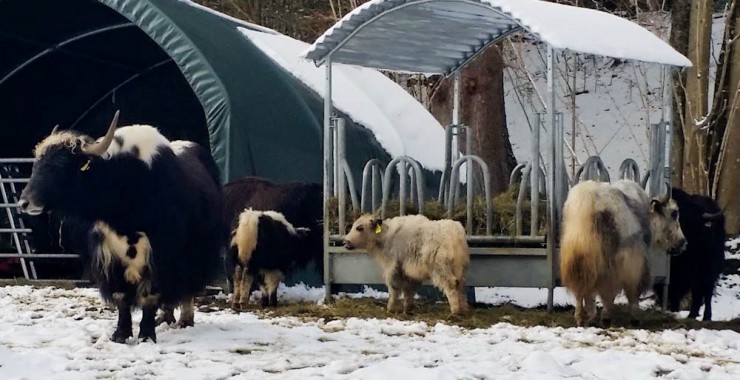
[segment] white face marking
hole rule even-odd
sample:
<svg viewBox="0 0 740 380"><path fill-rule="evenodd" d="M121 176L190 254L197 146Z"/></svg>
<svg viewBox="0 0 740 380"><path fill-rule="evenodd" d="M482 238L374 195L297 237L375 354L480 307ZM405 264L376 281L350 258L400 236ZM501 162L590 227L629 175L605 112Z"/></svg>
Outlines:
<svg viewBox="0 0 740 380"><path fill-rule="evenodd" d="M149 166L162 147L170 147L170 142L155 128L148 125L134 125L118 128L115 133L116 139L123 140L121 145L115 139L111 144L106 152L106 157L112 157L120 154L133 153L138 153L137 158L144 162Z"/></svg>

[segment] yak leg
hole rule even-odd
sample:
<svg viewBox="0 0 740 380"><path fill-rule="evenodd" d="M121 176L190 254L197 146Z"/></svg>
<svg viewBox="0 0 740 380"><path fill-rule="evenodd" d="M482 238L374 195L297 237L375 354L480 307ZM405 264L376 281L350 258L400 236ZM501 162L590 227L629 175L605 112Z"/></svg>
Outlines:
<svg viewBox="0 0 740 380"><path fill-rule="evenodd" d="M389 295L388 303L386 308L389 313L394 313L398 311L398 302L399 290L402 290L402 280L401 276L403 276L399 268L395 268L386 273L386 285L388 289Z"/></svg>
<svg viewBox="0 0 740 380"><path fill-rule="evenodd" d="M234 296L232 302L232 309L236 311L246 309L250 294L251 286L253 278L247 271L247 268L240 265L236 265L234 273Z"/></svg>
<svg viewBox="0 0 740 380"><path fill-rule="evenodd" d="M174 324L176 321L174 314L175 305L166 304L162 306L159 314L156 319L155 324L159 325L163 323L167 323L169 325Z"/></svg>
<svg viewBox="0 0 740 380"><path fill-rule="evenodd" d="M409 279L404 286L402 290L403 292L403 312L408 314L413 309L414 305L414 299L415 295L420 283L413 280Z"/></svg>
<svg viewBox="0 0 740 380"><path fill-rule="evenodd" d="M194 326L194 299L191 297L184 299L181 305L180 314L177 327L184 328L190 326Z"/></svg>
<svg viewBox="0 0 740 380"><path fill-rule="evenodd" d="M434 284L443 291L447 298L450 306L450 313L453 315L459 315L463 309L468 305L466 301L464 306L460 303L464 295L462 291L463 287L463 283L452 276L452 272L444 268L437 268L432 274L431 279Z"/></svg>
<svg viewBox="0 0 740 380"><path fill-rule="evenodd" d="M117 293L119 292L113 294L113 298L118 310L118 314L117 327L112 336L112 340L117 343L125 343L126 339L133 336L132 327L132 318L131 313L132 299L124 293Z"/></svg>
<svg viewBox="0 0 740 380"><path fill-rule="evenodd" d="M694 318L698 317L700 308L702 304L703 298L703 292L699 288L694 286L691 291L692 295L690 311L688 318Z"/></svg>
<svg viewBox="0 0 740 380"><path fill-rule="evenodd" d="M710 286L705 289L704 294L704 304L703 321L711 321L712 317L712 298L714 289Z"/></svg>
<svg viewBox="0 0 740 380"><path fill-rule="evenodd" d="M141 297L142 318L139 326L140 330L138 337L144 341L151 339L156 344L155 319L158 307L159 299L159 295L149 295Z"/></svg>
<svg viewBox="0 0 740 380"><path fill-rule="evenodd" d="M616 296L619 291L618 287L613 282L609 281L600 286L598 290L599 296L603 305L603 308L601 312L601 322L604 327L609 327L612 321L614 310L614 301ZM595 313L595 306L594 308L594 315Z"/></svg>
<svg viewBox="0 0 740 380"><path fill-rule="evenodd" d="M242 308L246 309L247 304L248 304L251 293L251 289L252 283L254 279L252 275L248 273L248 269L244 268L242 271L241 280L241 285L240 298L238 301Z"/></svg>
<svg viewBox="0 0 740 380"><path fill-rule="evenodd" d="M277 307L277 290L279 285L283 278L282 272L277 270L267 271L264 274L264 283L265 285L263 293L263 306ZM266 299L266 306L265 303L265 297Z"/></svg>
<svg viewBox="0 0 740 380"><path fill-rule="evenodd" d="M618 279L617 283L623 289L628 300L631 319L629 323L633 326L639 325L638 313L639 309L639 298L641 289L641 285L649 276L647 272L647 260L646 262L647 253L643 246L628 246L621 249L617 252L615 263L616 263L616 273L618 273Z"/></svg>
<svg viewBox="0 0 740 380"><path fill-rule="evenodd" d="M575 293L575 308L574 317L577 327L585 327L590 321L592 317L590 316L591 312L590 309L594 305L593 294L585 294Z"/></svg>

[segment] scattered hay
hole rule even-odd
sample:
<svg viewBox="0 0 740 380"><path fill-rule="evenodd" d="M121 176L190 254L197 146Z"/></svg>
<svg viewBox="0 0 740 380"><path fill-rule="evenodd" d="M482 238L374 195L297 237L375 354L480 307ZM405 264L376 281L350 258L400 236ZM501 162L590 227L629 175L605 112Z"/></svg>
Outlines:
<svg viewBox="0 0 740 380"><path fill-rule="evenodd" d="M491 229L493 235L505 235L512 236L516 235L516 204L518 193L518 186L493 197L492 201L493 217ZM484 196L476 196L473 200L473 235L486 235L486 201ZM448 219L448 207L435 199L424 203L424 215L433 220ZM329 227L332 234L339 234L338 221L338 198L329 198L327 202L329 210ZM530 201L526 198L522 203L521 211L522 225L522 234L526 235L530 233L531 210ZM462 196L452 211L452 219L458 221L467 227L466 199ZM539 234L544 235L547 207L547 201L543 197L539 202ZM391 198L388 202L386 209L386 217L394 217L400 215L400 200ZM363 212L354 209L348 201L345 231ZM418 205L414 203L406 203L406 214L418 214Z"/></svg>
<svg viewBox="0 0 740 380"><path fill-rule="evenodd" d="M368 298L339 298L329 305L301 302L282 303L276 308L261 308L253 305L249 311L264 317L297 317L305 321L316 321L323 320L325 324L330 321L351 318L371 319L375 318L379 319L392 318L402 320L424 322L431 326L440 322L469 329L486 328L501 322L527 327L537 326L554 327L575 327L573 315L574 310L572 306L565 307L557 306L549 314L544 306L533 308L524 308L510 303L494 306L483 304L474 304L466 316L450 316L447 303L423 299L417 299L412 314L388 313L385 309L387 300ZM693 320L676 320L672 316L657 309L650 309L639 312L642 319L641 328L653 331L669 329L727 329L740 332L740 320L706 322ZM626 305L617 305L613 322L612 329L630 329L628 309ZM212 302L225 302L215 300Z"/></svg>

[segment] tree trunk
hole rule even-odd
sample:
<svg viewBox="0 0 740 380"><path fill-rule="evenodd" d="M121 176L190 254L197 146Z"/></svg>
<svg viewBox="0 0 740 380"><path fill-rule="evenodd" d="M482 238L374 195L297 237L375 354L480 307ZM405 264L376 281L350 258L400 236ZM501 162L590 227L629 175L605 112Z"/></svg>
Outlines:
<svg viewBox="0 0 740 380"><path fill-rule="evenodd" d="M673 108L673 114L674 132L672 136L671 169L671 173L672 185L679 188L683 188L684 145L684 123L685 95L681 84L686 83L686 73L681 71L675 70L673 77L674 86L672 93L674 97ZM671 25L670 44L681 54L688 55L688 47L689 37L691 0L673 0L671 7Z"/></svg>
<svg viewBox="0 0 740 380"><path fill-rule="evenodd" d="M684 138L683 187L687 192L708 195L709 191L706 149L706 133L699 128L703 123L708 114L708 82L712 12L713 0L692 0L691 7L688 52L688 57L694 65L688 70L686 81L686 97L685 101L683 134Z"/></svg>
<svg viewBox="0 0 740 380"><path fill-rule="evenodd" d="M727 62L728 73L721 89L725 92L722 100L727 102L726 112L726 121L722 122L723 130L722 137L722 142L717 161L716 197L721 207L725 207L726 219L726 234L735 236L740 230L740 165L740 117L738 113L740 106L740 98L738 94L740 82L740 48L736 39L738 35L737 30L740 20L740 6L737 6L737 0L733 0L731 7L732 12L727 19L727 38L723 44L723 55ZM732 42L727 44L727 39Z"/></svg>
<svg viewBox="0 0 740 380"><path fill-rule="evenodd" d="M460 123L471 127L473 135L473 153L481 157L488 166L490 173L492 192L499 193L507 190L510 173L516 165L506 123L503 73L504 65L499 47L494 46L487 49L461 71L460 81L461 85L461 102ZM431 112L442 125L449 125L452 119L454 79L450 77L442 82L431 100ZM459 140L459 147L463 152L465 145L464 135Z"/></svg>

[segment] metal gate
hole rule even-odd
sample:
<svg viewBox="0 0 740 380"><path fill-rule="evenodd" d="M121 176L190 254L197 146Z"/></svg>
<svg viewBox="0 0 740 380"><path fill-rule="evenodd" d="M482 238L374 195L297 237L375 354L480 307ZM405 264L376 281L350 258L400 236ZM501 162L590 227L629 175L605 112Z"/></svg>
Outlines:
<svg viewBox="0 0 740 380"><path fill-rule="evenodd" d="M0 237L8 241L0 251L0 260L19 259L23 274L26 280L33 281L58 281L58 279L40 279L33 261L39 259L67 260L80 258L78 254L60 253L34 253L29 240L33 231L29 228L21 217L18 205L18 198L25 185L29 180L26 173L30 173L30 167L33 162L33 158L0 158L0 193L2 197L0 205L0 220L8 224L0 226Z"/></svg>

